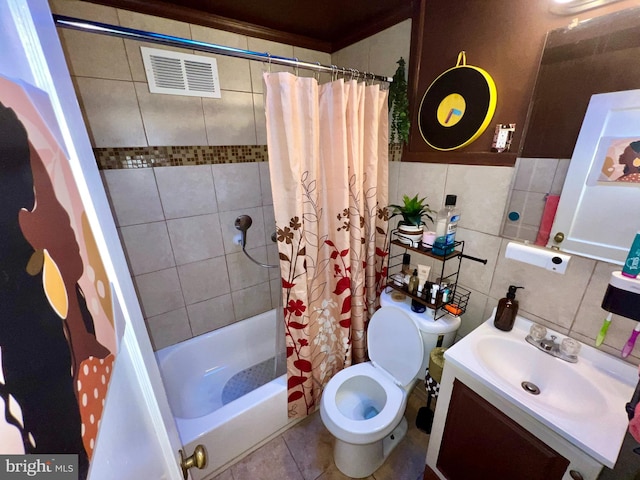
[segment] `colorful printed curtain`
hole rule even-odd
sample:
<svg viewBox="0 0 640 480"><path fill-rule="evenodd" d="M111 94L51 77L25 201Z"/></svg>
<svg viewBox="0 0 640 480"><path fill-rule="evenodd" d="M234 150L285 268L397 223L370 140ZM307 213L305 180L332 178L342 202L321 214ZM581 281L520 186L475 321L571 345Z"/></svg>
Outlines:
<svg viewBox="0 0 640 480"><path fill-rule="evenodd" d="M377 307L386 272L388 176L388 132L387 93L378 86L341 80L321 85L313 78L301 78L288 73L265 73L268 149L283 290L288 380L288 411L290 417L301 417L312 413L318 406L324 386L335 373L352 364L367 361L366 329L369 319Z"/></svg>

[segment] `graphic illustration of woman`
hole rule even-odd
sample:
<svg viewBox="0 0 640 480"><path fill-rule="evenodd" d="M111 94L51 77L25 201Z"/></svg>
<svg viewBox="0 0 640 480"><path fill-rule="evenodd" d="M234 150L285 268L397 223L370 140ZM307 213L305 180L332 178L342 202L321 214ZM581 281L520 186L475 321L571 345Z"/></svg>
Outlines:
<svg viewBox="0 0 640 480"><path fill-rule="evenodd" d="M619 164L624 166L623 171L624 175L616 179L617 182L640 183L640 140L629 143L619 158Z"/></svg>
<svg viewBox="0 0 640 480"><path fill-rule="evenodd" d="M85 433L89 427L97 428L85 413L88 401L82 394L82 382L91 373L104 376L104 367L109 375L113 360L111 352L96 340L93 320L78 282L84 267L69 215L56 198L52 183L40 156L30 143L26 129L13 110L0 103L0 345L1 365L4 383L0 383L0 396L4 401L6 420L20 431L25 453L40 454L60 453L79 454L79 478L86 478L95 435L89 441ZM8 407L14 401L19 405L18 413Z"/></svg>

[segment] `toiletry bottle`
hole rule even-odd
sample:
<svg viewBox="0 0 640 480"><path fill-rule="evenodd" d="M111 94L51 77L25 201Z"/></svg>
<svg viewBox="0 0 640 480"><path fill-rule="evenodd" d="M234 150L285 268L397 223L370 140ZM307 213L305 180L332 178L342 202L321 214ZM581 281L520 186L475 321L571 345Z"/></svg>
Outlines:
<svg viewBox="0 0 640 480"><path fill-rule="evenodd" d="M452 252L454 249L455 236L460 215L459 211L456 207L457 195L446 195L445 204L443 208L437 212L436 223L436 238L434 244L434 253L441 255L446 255Z"/></svg>
<svg viewBox="0 0 640 480"><path fill-rule="evenodd" d="M419 278L417 274L417 269L414 269L413 275L411 277L408 284L408 292L413 295L416 295L417 293L418 286L419 282Z"/></svg>
<svg viewBox="0 0 640 480"><path fill-rule="evenodd" d="M411 273L410 264L411 258L410 254L406 253L404 255L403 253L402 269L402 273L406 275L410 275Z"/></svg>
<svg viewBox="0 0 640 480"><path fill-rule="evenodd" d="M636 278L640 272L640 230L635 236L621 273L624 276L630 278Z"/></svg>
<svg viewBox="0 0 640 480"><path fill-rule="evenodd" d="M525 288L512 285L509 288L505 298L503 298L499 301L494 321L494 326L500 330L504 331L508 331L512 330L518 310L518 302L515 298L517 288Z"/></svg>
<svg viewBox="0 0 640 480"><path fill-rule="evenodd" d="M424 285L422 292L422 297L425 301L429 302L431 297L431 290L432 282L431 282L427 280Z"/></svg>
<svg viewBox="0 0 640 480"><path fill-rule="evenodd" d="M439 285L435 283L431 285L431 292L430 303L434 305L437 305L438 301Z"/></svg>

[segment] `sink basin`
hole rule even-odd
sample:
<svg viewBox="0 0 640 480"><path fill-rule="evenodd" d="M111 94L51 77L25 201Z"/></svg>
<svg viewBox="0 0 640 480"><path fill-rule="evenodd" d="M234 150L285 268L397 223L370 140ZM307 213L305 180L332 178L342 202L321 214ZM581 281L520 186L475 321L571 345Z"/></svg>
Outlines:
<svg viewBox="0 0 640 480"><path fill-rule="evenodd" d="M632 397L638 378L637 367L583 343L576 363L570 363L539 350L525 341L532 322L518 315L513 330L504 332L494 328L492 317L445 352L445 368L443 382L449 368L472 388L489 392L507 401L509 405L533 421L539 422L603 465L613 468L628 427L628 420L625 407ZM560 342L564 336L548 329L548 335L556 335ZM526 389L522 387L523 382L529 382ZM539 389L538 395L531 392Z"/></svg>
<svg viewBox="0 0 640 480"><path fill-rule="evenodd" d="M598 413L606 403L605 399L594 380L584 376L577 366L545 353L516 338L493 335L486 335L475 343L476 352L479 362L504 388L513 389L515 394L522 394L531 398L527 399L543 409L565 415L584 418ZM529 382L539 389L539 393L533 394L522 386L522 382Z"/></svg>

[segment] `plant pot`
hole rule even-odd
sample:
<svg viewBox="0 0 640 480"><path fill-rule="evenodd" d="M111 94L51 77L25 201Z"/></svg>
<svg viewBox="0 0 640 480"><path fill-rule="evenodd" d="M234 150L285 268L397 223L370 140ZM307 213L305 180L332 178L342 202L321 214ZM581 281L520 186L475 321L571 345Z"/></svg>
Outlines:
<svg viewBox="0 0 640 480"><path fill-rule="evenodd" d="M413 225L407 225L403 224L398 226L398 238L401 242L417 248L421 244L424 228L423 224L419 226Z"/></svg>

